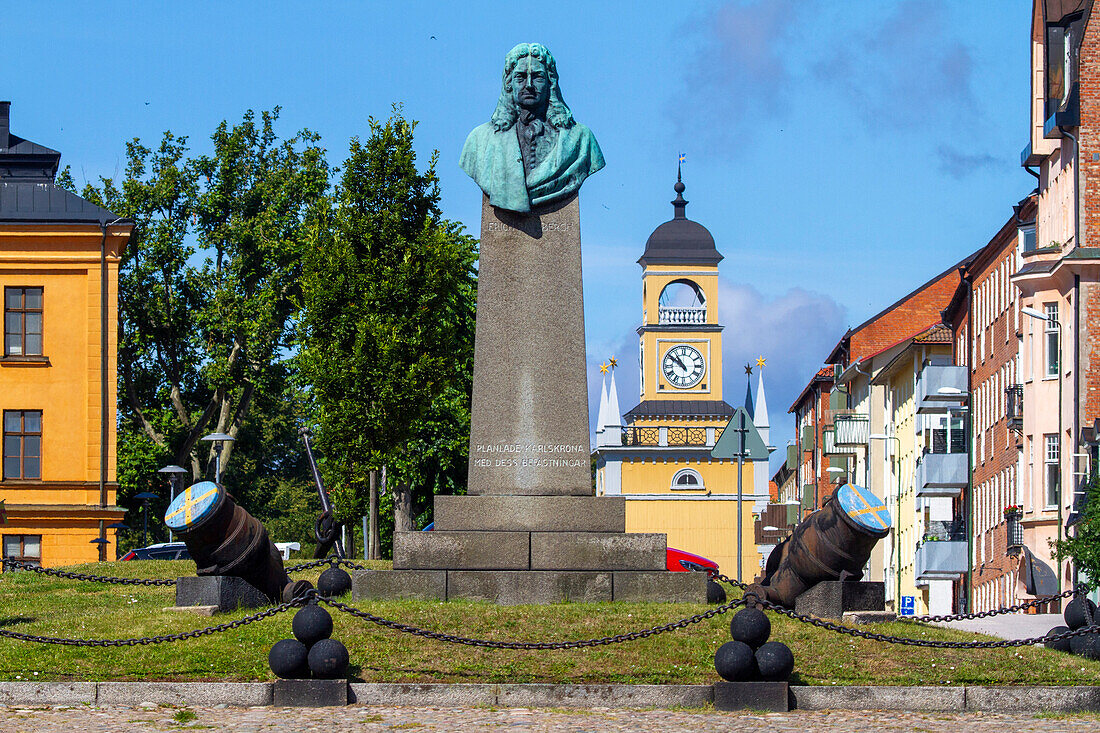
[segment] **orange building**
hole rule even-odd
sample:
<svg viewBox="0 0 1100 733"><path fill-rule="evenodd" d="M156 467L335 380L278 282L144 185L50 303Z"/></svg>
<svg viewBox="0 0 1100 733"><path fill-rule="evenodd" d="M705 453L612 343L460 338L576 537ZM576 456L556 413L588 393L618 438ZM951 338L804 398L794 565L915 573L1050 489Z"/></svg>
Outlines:
<svg viewBox="0 0 1100 733"><path fill-rule="evenodd" d="M3 350L0 354L0 407L3 433L0 499L6 503L7 521L0 525L3 557L54 566L106 559L114 534L106 527L124 516L116 503L115 431L116 417L117 284L120 255L131 233L132 223L55 185L61 153L10 134L10 102L0 102L0 282L4 312Z"/></svg>

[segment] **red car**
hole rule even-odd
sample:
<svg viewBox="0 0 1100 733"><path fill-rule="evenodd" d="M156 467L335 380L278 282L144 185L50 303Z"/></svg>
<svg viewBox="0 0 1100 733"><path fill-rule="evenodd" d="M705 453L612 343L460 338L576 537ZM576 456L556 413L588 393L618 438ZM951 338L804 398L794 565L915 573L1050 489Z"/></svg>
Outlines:
<svg viewBox="0 0 1100 733"><path fill-rule="evenodd" d="M666 547L666 570L675 572L690 571L705 571L711 579L719 573L719 565L710 559L682 550Z"/></svg>

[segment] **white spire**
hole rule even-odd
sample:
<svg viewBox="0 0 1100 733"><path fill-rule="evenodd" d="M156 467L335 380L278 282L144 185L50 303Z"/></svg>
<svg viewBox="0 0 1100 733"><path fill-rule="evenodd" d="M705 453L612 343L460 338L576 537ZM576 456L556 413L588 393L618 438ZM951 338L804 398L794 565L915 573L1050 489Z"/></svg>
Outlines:
<svg viewBox="0 0 1100 733"><path fill-rule="evenodd" d="M761 356L758 360L759 369L758 374L758 382L753 422L765 444L770 445L769 435L770 429L763 378L764 359Z"/></svg>
<svg viewBox="0 0 1100 733"><path fill-rule="evenodd" d="M617 395L617 391L614 378L615 360L611 359L609 387L601 391L601 405L597 428L597 447L604 446L621 446L621 415Z"/></svg>
<svg viewBox="0 0 1100 733"><path fill-rule="evenodd" d="M595 432L597 436L603 433L606 420L608 396L606 381L606 376L601 376L601 394L596 424ZM601 443L598 438L597 443Z"/></svg>

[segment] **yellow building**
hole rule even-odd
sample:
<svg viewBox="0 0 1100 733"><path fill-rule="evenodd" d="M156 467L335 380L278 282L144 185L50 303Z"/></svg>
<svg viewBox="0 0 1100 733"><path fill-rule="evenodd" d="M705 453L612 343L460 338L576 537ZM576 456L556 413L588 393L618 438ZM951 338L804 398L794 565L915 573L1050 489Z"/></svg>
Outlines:
<svg viewBox="0 0 1100 733"><path fill-rule="evenodd" d="M884 500L894 522L889 535L882 541L884 576L891 598L913 597L913 614L953 614L954 600L966 571L967 548L962 490L947 481L945 467L952 462L966 468L964 414L957 405L957 392L938 394L928 383L942 381L944 372L956 373L965 368L952 366L952 331L938 324L901 343L896 356L877 373L872 383L885 388L881 404L872 409L881 409L886 450L883 456Z"/></svg>
<svg viewBox="0 0 1100 733"><path fill-rule="evenodd" d="M717 322L718 264L722 259L707 228L685 217L684 183L677 181L674 218L655 229L639 262L642 267L642 322L639 333L640 403L620 417L613 370L609 389L602 394L595 452L597 495L626 496L627 532L665 532L669 546L713 559L727 575L737 576L738 462L711 458L711 450L735 411L723 398L721 325ZM745 461L742 477L741 535L743 544L741 576L748 582L761 572L761 556L754 542L754 515L768 503L768 463ZM756 425L767 443L766 405L756 411Z"/></svg>
<svg viewBox="0 0 1100 733"><path fill-rule="evenodd" d="M7 507L7 523L0 525L3 557L55 566L104 559L114 535L106 526L124 516L116 502L115 433L118 262L133 225L54 184L61 153L10 134L10 102L0 102L0 288L3 292L4 339L0 365L0 406L3 434L0 498Z"/></svg>

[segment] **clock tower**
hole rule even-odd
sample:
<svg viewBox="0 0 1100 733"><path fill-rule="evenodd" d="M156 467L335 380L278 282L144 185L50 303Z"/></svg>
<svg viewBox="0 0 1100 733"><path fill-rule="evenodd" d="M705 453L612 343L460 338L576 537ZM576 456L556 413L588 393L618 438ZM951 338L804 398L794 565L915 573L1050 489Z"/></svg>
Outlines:
<svg viewBox="0 0 1100 733"><path fill-rule="evenodd" d="M612 359L609 390L604 390L596 432L596 494L625 496L628 532L665 532L670 547L701 555L718 563L725 574L752 578L760 572L760 556L754 538L754 514L768 504L767 461L745 461L741 480L744 491L738 502L738 468L736 460L715 458L710 454L735 411L723 398L722 367L722 326L718 321L718 265L722 258L708 229L686 217L685 187L678 173L672 218L654 229L638 262L642 268L642 308L639 340L640 399L637 405L619 417ZM741 573L736 568L738 534L743 538Z"/></svg>

